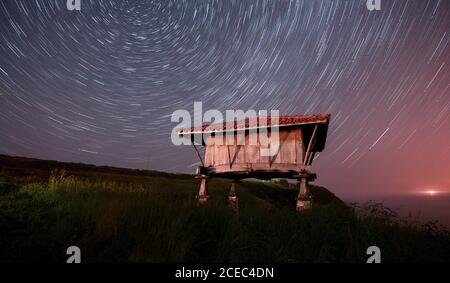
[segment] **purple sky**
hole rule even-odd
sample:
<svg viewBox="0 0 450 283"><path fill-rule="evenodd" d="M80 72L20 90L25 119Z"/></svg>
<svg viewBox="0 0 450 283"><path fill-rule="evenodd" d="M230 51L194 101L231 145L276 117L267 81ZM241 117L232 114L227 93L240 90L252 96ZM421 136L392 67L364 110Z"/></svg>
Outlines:
<svg viewBox="0 0 450 283"><path fill-rule="evenodd" d="M228 109L278 109L282 115L332 113L332 119L326 148L313 163L320 184L343 196L410 193L429 188L450 192L450 1L382 0L382 11L368 11L365 1L144 1L82 0L82 11L67 11L65 0L2 0L0 7L0 153L14 155L117 166L193 173L197 159L191 147L174 147L169 137L175 124L169 121L174 110L183 109L193 112L194 101L203 102L204 108L224 111Z"/></svg>

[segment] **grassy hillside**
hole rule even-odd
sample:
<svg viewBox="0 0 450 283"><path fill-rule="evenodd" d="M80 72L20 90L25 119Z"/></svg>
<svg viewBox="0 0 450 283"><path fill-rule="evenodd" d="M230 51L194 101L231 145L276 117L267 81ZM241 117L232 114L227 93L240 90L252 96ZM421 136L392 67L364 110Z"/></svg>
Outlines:
<svg viewBox="0 0 450 283"><path fill-rule="evenodd" d="M300 215L294 211L297 190L283 184L250 182L239 184L240 212L235 214L225 205L230 182L214 178L208 185L212 198L206 206L198 207L195 198L199 185L194 176L66 163L0 156L0 261L17 262L37 262L42 261L65 262L67 247L75 245L81 247L83 262L366 262L366 248L375 245L381 248L383 262L429 262L450 261L450 238L448 232L432 224L421 225L399 218L393 213L379 205L372 204L357 208L348 207L327 190L320 187L311 187L316 205L312 211Z"/></svg>

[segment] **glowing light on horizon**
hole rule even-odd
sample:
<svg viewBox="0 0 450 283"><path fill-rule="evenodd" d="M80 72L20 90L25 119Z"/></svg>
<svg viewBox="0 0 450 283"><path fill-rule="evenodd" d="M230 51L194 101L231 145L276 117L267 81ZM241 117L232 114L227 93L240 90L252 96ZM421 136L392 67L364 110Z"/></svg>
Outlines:
<svg viewBox="0 0 450 283"><path fill-rule="evenodd" d="M434 189L427 189L419 191L417 193L422 195L431 196L435 196L449 193L449 192L445 190L436 189L432 188Z"/></svg>

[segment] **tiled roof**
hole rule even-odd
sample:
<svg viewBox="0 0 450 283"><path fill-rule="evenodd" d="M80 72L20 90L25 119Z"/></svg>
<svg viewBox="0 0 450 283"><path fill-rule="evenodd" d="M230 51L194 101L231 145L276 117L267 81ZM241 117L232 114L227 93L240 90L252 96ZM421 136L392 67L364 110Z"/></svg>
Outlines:
<svg viewBox="0 0 450 283"><path fill-rule="evenodd" d="M186 128L178 129L178 133L181 135L190 134L201 133L222 132L236 130L243 130L260 128L275 127L293 126L307 124L328 124L330 120L331 116L330 114L312 114L310 115L286 116L281 116L277 117L279 122L274 121L274 125L271 125L271 120L276 117L266 116L260 116L253 118L249 119L245 119L245 124L243 120L231 122L224 122L211 124L205 124L200 127ZM267 119L266 121L261 119ZM261 120L264 122L259 122Z"/></svg>

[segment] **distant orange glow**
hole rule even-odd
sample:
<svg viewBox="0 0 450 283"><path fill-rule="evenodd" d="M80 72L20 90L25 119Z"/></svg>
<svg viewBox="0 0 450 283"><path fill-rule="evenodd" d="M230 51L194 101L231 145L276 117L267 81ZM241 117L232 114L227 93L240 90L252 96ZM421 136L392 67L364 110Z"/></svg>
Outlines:
<svg viewBox="0 0 450 283"><path fill-rule="evenodd" d="M432 188L434 189L427 189L419 191L416 193L423 195L429 196L433 196L440 195L448 193L448 192L444 190L440 190L436 189Z"/></svg>

